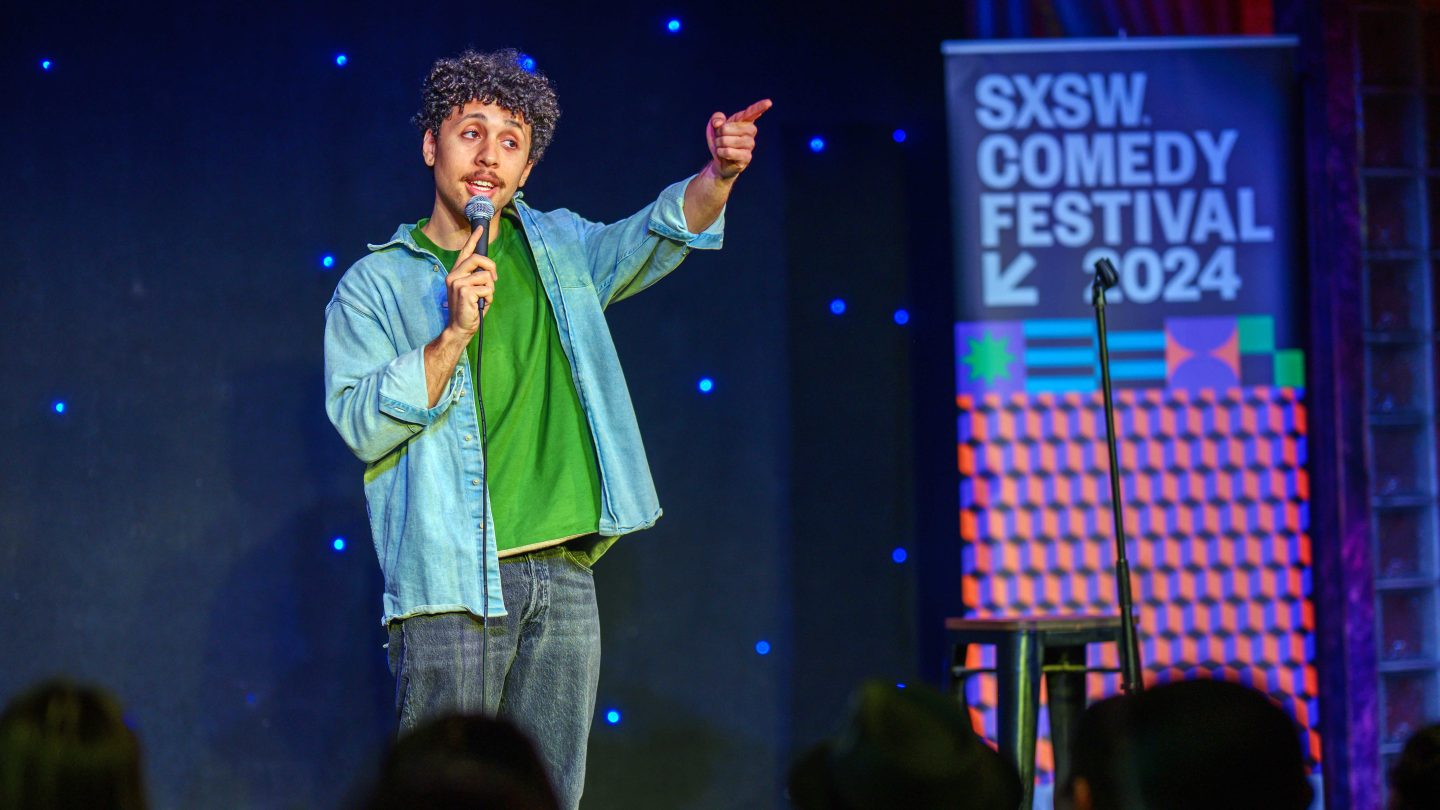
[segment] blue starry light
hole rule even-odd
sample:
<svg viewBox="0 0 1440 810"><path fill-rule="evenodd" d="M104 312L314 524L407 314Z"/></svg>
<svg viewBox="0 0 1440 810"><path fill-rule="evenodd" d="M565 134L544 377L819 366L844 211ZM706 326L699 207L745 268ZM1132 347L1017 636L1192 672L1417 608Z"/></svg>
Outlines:
<svg viewBox="0 0 1440 810"><path fill-rule="evenodd" d="M65 413L67 407L65 401L57 401L52 404L53 411L57 414L61 414Z"/></svg>
<svg viewBox="0 0 1440 810"><path fill-rule="evenodd" d="M338 67L342 67L346 66L348 62L348 58L346 54L340 53L335 58L335 63Z"/></svg>
<svg viewBox="0 0 1440 810"><path fill-rule="evenodd" d="M823 151L827 145L823 137L815 136L809 140L809 147L812 152L818 153Z"/></svg>
<svg viewBox="0 0 1440 810"><path fill-rule="evenodd" d="M337 552L345 551L346 545L346 541L344 537L337 537L333 539L332 544L333 549Z"/></svg>
<svg viewBox="0 0 1440 810"><path fill-rule="evenodd" d="M892 552L891 557L894 563L898 564L903 563L908 559L908 553L906 549L902 547L897 547Z"/></svg>
<svg viewBox="0 0 1440 810"><path fill-rule="evenodd" d="M51 60L47 59L43 59L40 62L41 69L45 71L49 71L53 64Z"/></svg>
<svg viewBox="0 0 1440 810"><path fill-rule="evenodd" d="M837 298L831 301L829 305L830 312L835 315L842 315L846 310L847 306L844 300L845 299Z"/></svg>
<svg viewBox="0 0 1440 810"><path fill-rule="evenodd" d="M714 390L715 384L712 378L708 377L702 377L697 384L698 391L704 394L709 394Z"/></svg>
<svg viewBox="0 0 1440 810"><path fill-rule="evenodd" d="M895 311L893 315L894 322L898 325L906 325L910 320L910 315L907 310L902 308Z"/></svg>
<svg viewBox="0 0 1440 810"><path fill-rule="evenodd" d="M666 27L667 31L672 34L678 33L682 28L681 21L677 18L672 18L667 22Z"/></svg>
<svg viewBox="0 0 1440 810"><path fill-rule="evenodd" d="M761 640L755 643L755 652L759 655L763 656L769 654L771 650L771 646L769 642L765 640Z"/></svg>
<svg viewBox="0 0 1440 810"><path fill-rule="evenodd" d="M606 712L605 717L606 722L611 725L618 725L621 720L621 712L615 709L611 709Z"/></svg>
<svg viewBox="0 0 1440 810"><path fill-rule="evenodd" d="M908 137L906 131L903 129L895 129L892 133L892 139L897 143L904 143Z"/></svg>
<svg viewBox="0 0 1440 810"><path fill-rule="evenodd" d="M335 259L333 255L329 254L325 254L321 259L321 263L324 268L333 268L335 264Z"/></svg>
<svg viewBox="0 0 1440 810"><path fill-rule="evenodd" d="M536 67L536 60L527 54L521 54L518 61L519 66L524 70L528 72L533 72Z"/></svg>

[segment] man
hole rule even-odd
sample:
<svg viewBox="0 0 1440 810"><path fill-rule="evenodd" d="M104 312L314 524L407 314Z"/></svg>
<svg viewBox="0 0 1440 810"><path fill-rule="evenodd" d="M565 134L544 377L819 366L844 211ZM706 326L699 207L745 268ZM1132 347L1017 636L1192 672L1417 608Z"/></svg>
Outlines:
<svg viewBox="0 0 1440 810"><path fill-rule="evenodd" d="M558 810L558 804L544 766L531 740L509 721L478 715L448 715L428 720L397 741L387 754L364 810L439 810L453 808L504 808L508 810Z"/></svg>
<svg viewBox="0 0 1440 810"><path fill-rule="evenodd" d="M385 580L384 613L401 730L444 712L487 712L509 717L532 736L548 766L563 807L576 807L583 788L585 753L598 680L599 624L590 566L621 535L652 526L661 514L630 401L603 311L608 304L643 290L675 268L691 248L719 248L724 207L737 176L749 165L765 100L731 116L715 113L705 128L710 160L699 173L664 190L653 204L611 226L589 222L567 210L536 211L519 194L552 138L559 111L549 80L523 68L515 50L439 59L426 78L417 123L423 131L422 156L434 173L435 195L431 217L400 229L344 274L326 311L327 414L348 445L366 463L365 488L374 540ZM489 256L481 255L464 208L473 195L488 196L497 213L488 231Z"/></svg>
<svg viewBox="0 0 1440 810"><path fill-rule="evenodd" d="M1417 731L1407 740L1400 755L1389 771L1389 781L1390 791L1386 810L1420 810L1440 804L1440 724L1432 724Z"/></svg>
<svg viewBox="0 0 1440 810"><path fill-rule="evenodd" d="M1314 798L1299 728L1287 712L1260 691L1235 683L1204 678L1160 684L1140 692L1110 697L1087 708L1076 731L1072 771L1068 785L1062 787L1057 806L1085 810L1307 810Z"/></svg>
<svg viewBox="0 0 1440 810"><path fill-rule="evenodd" d="M144 766L140 743L126 723L121 705L104 689L52 678L32 687L9 702L0 713L0 806L9 810L28 810L32 808L86 808L90 810L145 810L148 806L143 776Z"/></svg>
<svg viewBox="0 0 1440 810"><path fill-rule="evenodd" d="M1016 810L1024 796L1016 769L974 733L968 716L953 698L917 683L905 688L891 682L875 679L864 682L852 695L848 714L838 734L801 754L789 771L788 795L795 810L870 810L874 808L905 808L909 810Z"/></svg>

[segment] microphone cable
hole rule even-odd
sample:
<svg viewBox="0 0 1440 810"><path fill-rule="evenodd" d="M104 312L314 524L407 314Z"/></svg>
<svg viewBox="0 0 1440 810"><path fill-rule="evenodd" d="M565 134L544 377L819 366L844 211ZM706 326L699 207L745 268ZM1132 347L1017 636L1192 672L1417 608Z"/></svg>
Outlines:
<svg viewBox="0 0 1440 810"><path fill-rule="evenodd" d="M479 420L482 463L481 482L481 524L482 612L482 640L480 660L481 680L481 713L488 713L488 640L491 622L488 586L488 561L486 557L490 527L488 523L488 482L490 471L488 463L488 428L482 392L481 377L483 358L483 342L485 315L489 307L482 301L478 303L480 316L476 334L476 355L473 388ZM476 195L467 202L464 213L474 229L479 227L482 231L474 252L488 257L489 225L496 211L490 199L482 195ZM498 539L497 535L497 567L498 571Z"/></svg>
<svg viewBox="0 0 1440 810"><path fill-rule="evenodd" d="M488 678L487 660L488 656L488 641L490 626L490 612L488 588L488 561L485 554L488 543L488 480L490 472L488 461L488 429L481 387L481 372L483 357L484 311L489 307L483 307L477 332L475 375L473 386L480 425L480 439L482 462L481 514L482 544L481 552L483 617L482 622L482 640L480 660L481 668L481 713L488 712L487 692ZM498 564L498 540L497 536L497 568Z"/></svg>

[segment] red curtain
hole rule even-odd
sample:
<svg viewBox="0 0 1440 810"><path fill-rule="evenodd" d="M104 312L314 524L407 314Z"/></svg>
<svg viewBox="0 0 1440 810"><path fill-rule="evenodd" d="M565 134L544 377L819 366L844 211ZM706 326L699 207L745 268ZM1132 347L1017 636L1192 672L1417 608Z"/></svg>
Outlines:
<svg viewBox="0 0 1440 810"><path fill-rule="evenodd" d="M1274 0L1214 0L1204 3L1193 0L979 0L973 5L972 36L976 38L1062 37L1131 35L1136 36L1250 34L1274 34Z"/></svg>

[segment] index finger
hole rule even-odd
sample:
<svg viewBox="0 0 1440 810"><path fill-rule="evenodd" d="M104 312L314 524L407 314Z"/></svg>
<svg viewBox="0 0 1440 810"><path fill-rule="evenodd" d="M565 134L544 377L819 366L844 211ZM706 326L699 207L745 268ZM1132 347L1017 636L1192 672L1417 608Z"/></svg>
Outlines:
<svg viewBox="0 0 1440 810"><path fill-rule="evenodd" d="M457 264L474 253L477 248L479 240L482 234L488 233L488 227L486 228L475 228L458 255L457 260Z"/></svg>
<svg viewBox="0 0 1440 810"><path fill-rule="evenodd" d="M773 106L773 102L769 99L763 99L750 105L745 109L730 116L728 120L731 122L752 122L756 120L765 112Z"/></svg>

